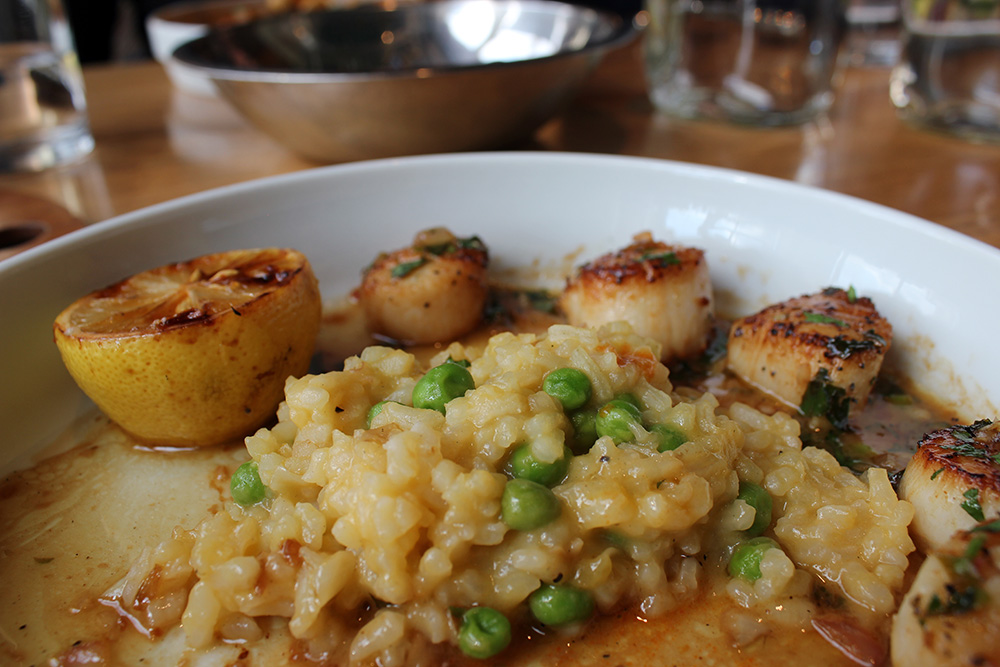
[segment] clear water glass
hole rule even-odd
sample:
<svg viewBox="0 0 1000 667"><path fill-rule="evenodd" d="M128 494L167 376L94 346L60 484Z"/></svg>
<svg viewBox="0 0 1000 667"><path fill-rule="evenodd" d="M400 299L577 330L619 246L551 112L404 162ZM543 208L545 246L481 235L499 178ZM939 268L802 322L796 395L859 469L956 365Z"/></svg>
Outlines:
<svg viewBox="0 0 1000 667"><path fill-rule="evenodd" d="M900 59L891 76L890 97L904 118L924 126L941 130L973 140L995 142L1000 140L1000 3L996 0L904 0L902 48Z"/></svg>
<svg viewBox="0 0 1000 667"><path fill-rule="evenodd" d="M94 141L89 128L82 76L69 25L59 0L0 0L0 172L21 171L36 171L77 160L94 150Z"/></svg>
<svg viewBox="0 0 1000 667"><path fill-rule="evenodd" d="M897 62L900 51L901 7L901 0L849 0L846 11L847 30L846 43L847 57L850 65L865 67L891 67Z"/></svg>
<svg viewBox="0 0 1000 667"><path fill-rule="evenodd" d="M772 126L802 123L828 109L834 98L833 83L843 31L844 7L842 0L646 0L649 23L644 34L647 85L652 102L661 111L684 118L706 118L752 125Z"/></svg>

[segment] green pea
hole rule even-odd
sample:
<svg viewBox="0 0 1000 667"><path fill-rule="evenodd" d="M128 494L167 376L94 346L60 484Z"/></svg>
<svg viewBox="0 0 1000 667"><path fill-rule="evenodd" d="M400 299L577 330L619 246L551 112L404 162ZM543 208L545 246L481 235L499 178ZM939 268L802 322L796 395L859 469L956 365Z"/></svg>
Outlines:
<svg viewBox="0 0 1000 667"><path fill-rule="evenodd" d="M730 558L728 568L729 576L741 578L749 582L757 581L761 576L760 565L766 551L773 548L779 548L778 544L773 539L766 537L756 537L737 545Z"/></svg>
<svg viewBox="0 0 1000 667"><path fill-rule="evenodd" d="M473 607L464 612L458 635L458 644L461 651L466 655L473 658L484 659L492 657L504 650L511 642L511 626L509 620L500 612L489 607Z"/></svg>
<svg viewBox="0 0 1000 667"><path fill-rule="evenodd" d="M596 424L597 410L589 409L591 410L579 410L574 412L569 416L573 427L573 433L570 440L572 448L575 453L582 454L588 452L598 437Z"/></svg>
<svg viewBox="0 0 1000 667"><path fill-rule="evenodd" d="M392 401L383 400L373 405L370 409L367 415L366 422L366 428L370 429L373 420L382 410L387 403L396 402Z"/></svg>
<svg viewBox="0 0 1000 667"><path fill-rule="evenodd" d="M642 416L639 408L629 401L621 399L613 399L598 410L596 420L596 431L599 436L610 436L616 444L633 440L634 438L633 426L640 426L642 422Z"/></svg>
<svg viewBox="0 0 1000 667"><path fill-rule="evenodd" d="M649 427L649 431L655 435L658 441L657 450L660 452L671 451L676 449L690 440L682 430L674 426L662 424L655 424Z"/></svg>
<svg viewBox="0 0 1000 667"><path fill-rule="evenodd" d="M590 617L594 610L594 602L590 592L564 584L544 584L530 595L528 600L529 608L536 619L548 626L559 626L583 621Z"/></svg>
<svg viewBox="0 0 1000 667"><path fill-rule="evenodd" d="M255 504L263 500L266 494L266 488L259 475L257 461L248 461L238 467L231 478L230 489L232 497L238 504L246 506Z"/></svg>
<svg viewBox="0 0 1000 667"><path fill-rule="evenodd" d="M763 533L770 524L772 515L773 503L771 496L762 486L749 482L741 482L737 498L743 500L755 509L755 518L751 527L744 532L751 537L755 537Z"/></svg>
<svg viewBox="0 0 1000 667"><path fill-rule="evenodd" d="M589 401L592 393L592 386L587 374L575 368L564 367L549 372L545 377L543 383L543 389L546 393L560 401L565 410L574 410L583 406Z"/></svg>
<svg viewBox="0 0 1000 667"><path fill-rule="evenodd" d="M525 443L515 448L508 459L505 469L513 478L530 480L548 487L554 486L562 481L566 476L573 453L564 445L562 457L552 462L542 462L533 455L530 443Z"/></svg>
<svg viewBox="0 0 1000 667"><path fill-rule="evenodd" d="M466 392L475 388L475 384L471 374L464 366L453 362L446 362L429 370L415 385L412 392L412 405L417 408L437 410L443 414L447 403L453 399L464 396Z"/></svg>
<svg viewBox="0 0 1000 667"><path fill-rule="evenodd" d="M551 490L541 484L525 479L514 479L507 482L501 498L501 517L508 526L516 530L529 531L545 525L556 519L561 512L559 500Z"/></svg>

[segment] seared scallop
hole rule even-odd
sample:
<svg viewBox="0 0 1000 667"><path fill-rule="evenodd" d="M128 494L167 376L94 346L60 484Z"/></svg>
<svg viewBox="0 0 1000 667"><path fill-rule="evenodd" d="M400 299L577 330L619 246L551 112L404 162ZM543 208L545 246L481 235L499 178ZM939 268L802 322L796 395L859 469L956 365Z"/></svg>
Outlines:
<svg viewBox="0 0 1000 667"><path fill-rule="evenodd" d="M366 270L358 293L369 327L373 333L411 344L424 344L451 341L475 329L481 322L489 291L487 281L488 250L478 237L458 238L445 228L435 228L419 233L412 246L379 256Z"/></svg>
<svg viewBox="0 0 1000 667"><path fill-rule="evenodd" d="M798 297L770 306L759 312L734 322L729 334L727 365L737 376L795 408L801 407L811 384L838 390L845 409L865 404L891 343L892 327L878 312L871 300L838 288L828 288L819 293Z"/></svg>
<svg viewBox="0 0 1000 667"><path fill-rule="evenodd" d="M604 255L581 267L569 281L562 295L560 304L571 325L593 327L616 321L626 320L638 334L654 339L661 345L661 359L665 361L696 356L707 347L713 326L714 306L712 287L704 252L700 249L670 245L653 240L649 232L635 236L632 244L616 252Z"/></svg>
<svg viewBox="0 0 1000 667"><path fill-rule="evenodd" d="M979 520L1000 518L1000 424L983 420L967 426L961 425L941 429L925 436L904 472L899 485L899 496L913 505L915 511L911 529L914 540L924 551L931 551L943 548L957 531L971 529Z"/></svg>
<svg viewBox="0 0 1000 667"><path fill-rule="evenodd" d="M898 667L1000 666L1000 518L977 524L967 531L958 532L941 550L930 553L921 566L893 619L891 634L892 663Z"/></svg>

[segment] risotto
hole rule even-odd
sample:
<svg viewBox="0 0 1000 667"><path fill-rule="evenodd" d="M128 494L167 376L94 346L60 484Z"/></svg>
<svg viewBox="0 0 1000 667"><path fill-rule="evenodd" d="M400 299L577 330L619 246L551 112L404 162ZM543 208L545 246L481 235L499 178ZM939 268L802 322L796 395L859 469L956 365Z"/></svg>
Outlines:
<svg viewBox="0 0 1000 667"><path fill-rule="evenodd" d="M663 615L697 596L714 574L726 572L726 592L742 609L762 609L781 599L784 615L769 622L806 627L825 599L862 624L881 622L894 611L913 545L907 531L913 508L897 497L883 468L854 475L823 450L802 446L798 423L785 413L765 414L740 402L723 409L713 395L675 391L655 343L638 336L624 323L588 330L559 324L540 334L499 333L482 345L452 343L424 366L409 351L373 346L346 361L343 370L288 380L277 424L246 439L261 491L227 504L192 530L182 530L141 557L106 597L154 636L181 623L189 646L207 648L219 641L255 640L265 634L264 618L283 617L306 654L339 663L395 665L413 663L427 646L475 655L483 633L502 625L516 641L534 628L551 626L571 635L591 616L632 606L648 617ZM437 367L463 368L473 387L428 405L419 384ZM545 381L563 368L586 380L584 395L569 398ZM549 509L541 515L519 515L518 495L526 490ZM737 618L728 631L745 640L760 629L741 628ZM470 610L488 610L493 616L477 628ZM478 657L501 653L508 638L502 637ZM772 500L768 508L754 500L754 488ZM547 471L542 481L523 468ZM569 596L546 608L556 594Z"/></svg>

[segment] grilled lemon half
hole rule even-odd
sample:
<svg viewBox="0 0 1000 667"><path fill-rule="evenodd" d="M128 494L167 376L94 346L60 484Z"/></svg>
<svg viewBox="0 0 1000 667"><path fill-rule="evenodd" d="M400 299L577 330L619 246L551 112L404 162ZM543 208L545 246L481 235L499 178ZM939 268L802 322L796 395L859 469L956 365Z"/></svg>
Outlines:
<svg viewBox="0 0 1000 667"><path fill-rule="evenodd" d="M152 445L207 446L228 442L248 434L271 419L282 397L286 378L307 373L314 348L322 312L317 280L304 254L291 249L256 249L222 252L146 271L79 299L63 311L54 322L55 341L70 375L99 408L129 434Z"/></svg>

